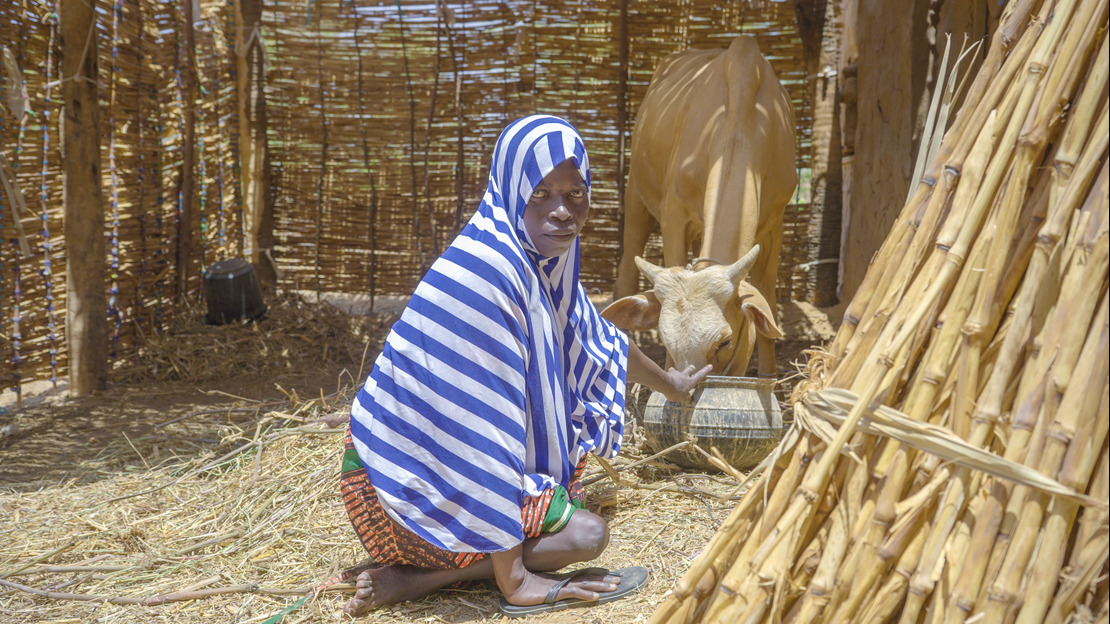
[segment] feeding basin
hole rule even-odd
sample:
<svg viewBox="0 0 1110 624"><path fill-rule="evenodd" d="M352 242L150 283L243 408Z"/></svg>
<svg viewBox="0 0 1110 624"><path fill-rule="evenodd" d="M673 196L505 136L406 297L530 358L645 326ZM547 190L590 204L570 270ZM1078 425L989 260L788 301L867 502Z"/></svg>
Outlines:
<svg viewBox="0 0 1110 624"><path fill-rule="evenodd" d="M694 390L690 400L681 402L668 401L662 393L652 392L644 410L644 434L651 446L658 451L687 440L687 434L697 437L697 445L708 452L715 446L728 463L740 470L751 468L763 460L778 443L784 431L780 406L773 392L775 380L745 377L709 376ZM665 459L681 466L708 471L718 470L698 450L687 447L670 453Z"/></svg>

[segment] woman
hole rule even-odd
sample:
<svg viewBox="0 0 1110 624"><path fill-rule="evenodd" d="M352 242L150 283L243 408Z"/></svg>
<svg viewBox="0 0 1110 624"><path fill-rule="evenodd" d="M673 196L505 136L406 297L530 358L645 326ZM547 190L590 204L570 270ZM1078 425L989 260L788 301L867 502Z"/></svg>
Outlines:
<svg viewBox="0 0 1110 624"><path fill-rule="evenodd" d="M589 453L611 458L621 447L626 383L643 384L681 401L710 370L663 371L596 311L579 282L579 236L590 212L590 171L582 138L565 120L537 114L511 123L496 141L488 187L476 214L418 285L404 313L392 329L370 375L353 404L343 475L342 495L357 532L376 564L358 575L356 593L344 609L353 616L379 606L423 597L442 587L463 581L494 579L502 593L501 610L510 616L526 613L533 604L549 609L618 597L646 583L646 569L609 572L591 568L582 574L556 575L548 572L598 557L609 542L604 519L582 508L578 479Z"/></svg>

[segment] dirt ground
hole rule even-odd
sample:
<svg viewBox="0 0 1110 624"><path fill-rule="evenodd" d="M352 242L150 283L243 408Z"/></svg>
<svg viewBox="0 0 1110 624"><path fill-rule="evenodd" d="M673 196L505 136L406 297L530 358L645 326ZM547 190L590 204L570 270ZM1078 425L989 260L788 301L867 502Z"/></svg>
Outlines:
<svg viewBox="0 0 1110 624"><path fill-rule="evenodd" d="M95 396L73 398L61 383L56 391L49 383L34 383L25 390L20 408L9 390L0 395L0 518L18 523L9 530L21 532L19 507L29 499L89 484L110 484L116 479L186 465L226 449L231 430L250 433L264 415L314 397L333 397L355 386L367 373L402 302L383 302L374 311L357 309L353 335L343 335L346 314L326 305L329 324L340 329L307 341L301 353L287 347L274 368L233 374L210 365L218 374L160 381L132 373ZM645 621L736 501L714 499L696 486L669 503L668 514L653 515L651 504L634 490L604 482L587 490L595 509L602 508L613 527L613 544L603 566L638 560L652 566L653 580L643 594L618 608L637 615L632 621ZM787 337L778 344L777 360L784 380L777 394L784 399L799 378L788 375L805 367L805 350L820 346L832 338L841 310L820 310L802 303L786 302L780 306L780 320ZM384 610L362 619L369 622L496 620L495 594L487 591L476 595L456 592ZM82 621L144 621L144 616L108 617L83 603L73 603L74 619L57 618L59 607L47 598L32 597L15 590L0 588L0 622ZM572 610L530 620L539 622L612 622L616 610ZM300 617L289 616L286 621L346 621L337 611L343 602L336 597ZM5 576L33 554L0 550L0 579ZM661 362L663 349L646 334L636 338L647 353ZM196 621L261 621L241 614L219 614ZM193 337L203 341L219 330L196 329ZM680 475L681 479L714 480L714 475ZM296 327L327 325L315 322L290 321ZM280 341L271 337L265 348L280 350ZM676 483L674 474L664 470L659 478ZM288 327L272 327L266 332L289 333ZM630 443L631 459L644 450ZM683 530L688 523L698 523L701 531ZM158 616L145 621L185 621ZM249 341L231 349L250 351ZM231 370L248 368L226 360ZM651 481L655 474L639 476Z"/></svg>

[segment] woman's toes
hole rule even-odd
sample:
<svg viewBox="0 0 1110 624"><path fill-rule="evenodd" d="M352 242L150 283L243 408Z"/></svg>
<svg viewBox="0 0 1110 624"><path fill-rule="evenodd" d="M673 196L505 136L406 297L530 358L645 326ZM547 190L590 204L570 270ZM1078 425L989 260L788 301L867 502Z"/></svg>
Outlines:
<svg viewBox="0 0 1110 624"><path fill-rule="evenodd" d="M346 615L351 616L356 616L361 614L365 606L365 602L357 598L351 598L344 606L343 610Z"/></svg>
<svg viewBox="0 0 1110 624"><path fill-rule="evenodd" d="M372 603L373 591L373 585L371 576L367 570L358 576L356 580L356 591L353 597L344 605L344 613L350 616L355 616L360 615L369 609Z"/></svg>

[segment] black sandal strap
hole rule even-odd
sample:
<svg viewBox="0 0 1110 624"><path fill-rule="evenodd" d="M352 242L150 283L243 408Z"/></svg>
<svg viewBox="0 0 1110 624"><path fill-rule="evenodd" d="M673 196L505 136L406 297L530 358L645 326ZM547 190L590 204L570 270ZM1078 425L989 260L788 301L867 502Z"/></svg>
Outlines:
<svg viewBox="0 0 1110 624"><path fill-rule="evenodd" d="M569 576L561 580L553 586L547 595L544 602L546 604L554 604L554 603L559 592L574 578Z"/></svg>

